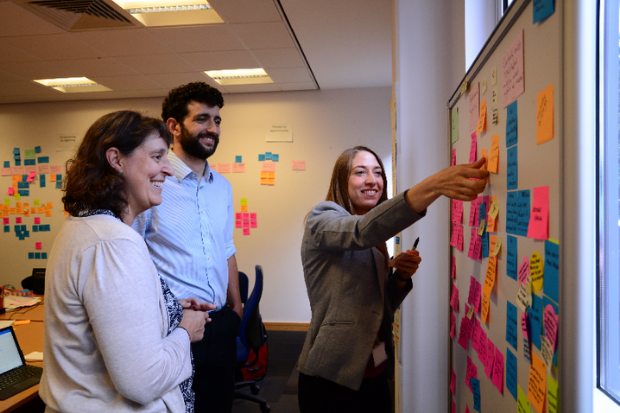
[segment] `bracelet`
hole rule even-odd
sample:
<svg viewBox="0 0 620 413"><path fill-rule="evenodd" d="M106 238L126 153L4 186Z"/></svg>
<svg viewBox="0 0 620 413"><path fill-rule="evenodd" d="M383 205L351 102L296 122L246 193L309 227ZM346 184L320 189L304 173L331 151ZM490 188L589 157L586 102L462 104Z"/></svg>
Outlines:
<svg viewBox="0 0 620 413"><path fill-rule="evenodd" d="M405 282L411 279L409 278L404 278L400 277L396 271L395 271L393 275L399 280L403 282Z"/></svg>

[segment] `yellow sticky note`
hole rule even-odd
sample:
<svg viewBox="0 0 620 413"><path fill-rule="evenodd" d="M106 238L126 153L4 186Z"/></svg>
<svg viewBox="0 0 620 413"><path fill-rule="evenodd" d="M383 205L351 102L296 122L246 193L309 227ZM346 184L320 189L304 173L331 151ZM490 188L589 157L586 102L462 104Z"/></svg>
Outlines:
<svg viewBox="0 0 620 413"><path fill-rule="evenodd" d="M472 317L475 309L473 305L471 306L470 306L466 315L467 318L471 320Z"/></svg>
<svg viewBox="0 0 620 413"><path fill-rule="evenodd" d="M4 200L4 204L6 205L10 205L11 201L11 199L9 198L5 198Z"/></svg>
<svg viewBox="0 0 620 413"><path fill-rule="evenodd" d="M483 235L485 230L486 223L484 219L482 219L479 224L478 235Z"/></svg>
<svg viewBox="0 0 620 413"><path fill-rule="evenodd" d="M535 352L531 352L531 357L532 361L529 374L528 389L528 399L533 407L539 412L543 412L546 392L547 391L546 387L546 367L544 361L537 356Z"/></svg>
<svg viewBox="0 0 620 413"><path fill-rule="evenodd" d="M551 84L537 95L536 135L536 141L538 145L554 138L554 129L553 125L554 121L554 107L553 84Z"/></svg>
<svg viewBox="0 0 620 413"><path fill-rule="evenodd" d="M40 206L40 201L39 199L35 199L34 202L34 206L36 207Z"/></svg>
<svg viewBox="0 0 620 413"><path fill-rule="evenodd" d="M497 219L499 211L499 201L497 200L497 196L493 196L489 199L491 203L488 215L489 219L487 223L487 232L493 232L497 231Z"/></svg>
<svg viewBox="0 0 620 413"><path fill-rule="evenodd" d="M547 377L547 413L558 413L558 384L556 380L549 374Z"/></svg>
<svg viewBox="0 0 620 413"><path fill-rule="evenodd" d="M248 206L246 205L241 205L241 212L248 212Z"/></svg>
<svg viewBox="0 0 620 413"><path fill-rule="evenodd" d="M485 99L480 103L479 118L479 119L477 127L477 134L479 134L485 131L486 131L487 106L486 99Z"/></svg>
<svg viewBox="0 0 620 413"><path fill-rule="evenodd" d="M19 193L15 193L14 198L16 199L14 200L19 200L21 199L21 195Z"/></svg>
<svg viewBox="0 0 620 413"><path fill-rule="evenodd" d="M532 288L534 293L537 294L543 287L544 264L541 256L539 252L534 252L531 257L530 262L530 272L532 283Z"/></svg>
<svg viewBox="0 0 620 413"><path fill-rule="evenodd" d="M500 144L499 143L500 135L492 135L492 139L489 159L488 162L488 171L494 173L498 173L499 157Z"/></svg>
<svg viewBox="0 0 620 413"><path fill-rule="evenodd" d="M531 409L530 402L527 397L527 396L520 386L518 384L517 413L531 413Z"/></svg>
<svg viewBox="0 0 620 413"><path fill-rule="evenodd" d="M499 253L501 249L502 243L502 239L499 237L497 237L495 245L491 253L493 256L497 256Z"/></svg>
<svg viewBox="0 0 620 413"><path fill-rule="evenodd" d="M247 198L241 198L240 200L240 204L243 205L247 205Z"/></svg>

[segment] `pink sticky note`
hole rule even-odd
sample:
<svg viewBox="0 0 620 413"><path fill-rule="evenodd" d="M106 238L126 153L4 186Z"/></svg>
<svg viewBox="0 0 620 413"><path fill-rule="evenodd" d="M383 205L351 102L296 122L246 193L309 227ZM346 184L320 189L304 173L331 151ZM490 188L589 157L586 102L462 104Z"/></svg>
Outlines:
<svg viewBox="0 0 620 413"><path fill-rule="evenodd" d="M22 218L20 217L16 217L16 224L21 224L22 222Z"/></svg>
<svg viewBox="0 0 620 413"><path fill-rule="evenodd" d="M456 413L456 404L454 400L452 400L452 408L451 413Z"/></svg>
<svg viewBox="0 0 620 413"><path fill-rule="evenodd" d="M452 394L454 394L455 390L456 379L455 376L454 368L452 368L451 380L450 387Z"/></svg>
<svg viewBox="0 0 620 413"><path fill-rule="evenodd" d="M461 225L457 225L459 224L454 222L452 224L451 238L450 241L450 246L455 247L457 247L458 243L458 234L459 232L458 227Z"/></svg>
<svg viewBox="0 0 620 413"><path fill-rule="evenodd" d="M235 223L235 228L242 228L242 221L240 220L236 220Z"/></svg>
<svg viewBox="0 0 620 413"><path fill-rule="evenodd" d="M470 320L466 317L464 316L461 320L458 343L460 345L466 350L467 350L467 346L470 336L471 328L470 324Z"/></svg>
<svg viewBox="0 0 620 413"><path fill-rule="evenodd" d="M483 201L483 197L478 197L476 200L476 207L474 219L474 225L477 229L479 226L479 209Z"/></svg>
<svg viewBox="0 0 620 413"><path fill-rule="evenodd" d="M463 231L463 226L459 226L459 232L457 242L457 250L462 252L463 250L464 242L464 238L463 234L464 230Z"/></svg>
<svg viewBox="0 0 620 413"><path fill-rule="evenodd" d="M521 285L525 285L527 281L529 275L529 271L530 265L528 257L526 256L518 270L518 278L519 282Z"/></svg>
<svg viewBox="0 0 620 413"><path fill-rule="evenodd" d="M557 338L558 325L559 317L555 313L555 309L551 304L547 304L544 309L543 320L545 331L545 335L551 344L551 348L555 351L556 342Z"/></svg>
<svg viewBox="0 0 620 413"><path fill-rule="evenodd" d="M240 220L243 219L242 214L243 213L235 213L235 218L236 220Z"/></svg>
<svg viewBox="0 0 620 413"><path fill-rule="evenodd" d="M474 131L471 135L471 142L469 158L469 162L471 163L476 161L477 157L477 135Z"/></svg>
<svg viewBox="0 0 620 413"><path fill-rule="evenodd" d="M51 165L50 168L50 173L53 174L62 174L62 166L60 165Z"/></svg>
<svg viewBox="0 0 620 413"><path fill-rule="evenodd" d="M502 101L505 108L524 92L524 50L523 46L524 40L524 32L523 28L509 47L505 51L502 56Z"/></svg>
<svg viewBox="0 0 620 413"><path fill-rule="evenodd" d="M34 220L34 224L38 224L36 225L40 224L40 217L35 217Z"/></svg>
<svg viewBox="0 0 620 413"><path fill-rule="evenodd" d="M42 175L43 174L49 174L50 172L49 168L49 164L38 164L37 166L37 170L38 174Z"/></svg>
<svg viewBox="0 0 620 413"><path fill-rule="evenodd" d="M481 283L479 283L476 279L475 292L474 302L475 312L476 314L480 314L481 307L482 287Z"/></svg>
<svg viewBox="0 0 620 413"><path fill-rule="evenodd" d="M250 213L250 219L252 220L256 220L257 218L257 213Z"/></svg>
<svg viewBox="0 0 620 413"><path fill-rule="evenodd" d="M490 380L491 378L492 373L495 357L495 347L491 340L489 338L487 341L487 358L485 362L485 373Z"/></svg>
<svg viewBox="0 0 620 413"><path fill-rule="evenodd" d="M243 228L243 235L250 235L250 229L248 228Z"/></svg>
<svg viewBox="0 0 620 413"><path fill-rule="evenodd" d="M481 325L479 336L478 351L478 358L484 366L486 362L487 358L488 345L487 342L488 341L486 333L482 327Z"/></svg>
<svg viewBox="0 0 620 413"><path fill-rule="evenodd" d="M521 325L522 333L524 338L529 338L529 336L527 324L527 313L525 312L523 312L521 318Z"/></svg>
<svg viewBox="0 0 620 413"><path fill-rule="evenodd" d="M456 334L456 318L453 312L450 312L451 316L451 326L450 335L451 339L453 339L455 334Z"/></svg>
<svg viewBox="0 0 620 413"><path fill-rule="evenodd" d="M233 163L233 167L232 169L233 173L244 173L245 171L245 163Z"/></svg>
<svg viewBox="0 0 620 413"><path fill-rule="evenodd" d="M472 320L474 324L472 335L472 347L478 354L479 348L480 336L482 328L477 318L473 316Z"/></svg>
<svg viewBox="0 0 620 413"><path fill-rule="evenodd" d="M292 170L295 171L305 171L305 166L306 168L305 161L306 160L293 160L292 163Z"/></svg>
<svg viewBox="0 0 620 413"><path fill-rule="evenodd" d="M466 386L471 390L471 378L476 379L478 378L477 373L477 368L469 356L467 356L466 376L465 379Z"/></svg>
<svg viewBox="0 0 620 413"><path fill-rule="evenodd" d="M276 163L271 161L264 161L262 165L261 171L270 172L275 172L276 167Z"/></svg>
<svg viewBox="0 0 620 413"><path fill-rule="evenodd" d="M14 192L14 188L10 187L9 187L7 191L8 196L9 195L13 195L15 191Z"/></svg>
<svg viewBox="0 0 620 413"><path fill-rule="evenodd" d="M452 279L456 279L456 258L457 257L453 256L451 258L452 265L451 266L451 277ZM462 232L461 230L461 234L462 236ZM462 237L461 238L462 240Z"/></svg>
<svg viewBox="0 0 620 413"><path fill-rule="evenodd" d="M39 250L42 249L42 243L40 242L36 242L35 245L35 249Z"/></svg>
<svg viewBox="0 0 620 413"><path fill-rule="evenodd" d="M503 394L503 389L504 367L504 357L502 352L497 348L495 354L495 359L493 367L492 382L496 387L501 394Z"/></svg>
<svg viewBox="0 0 620 413"><path fill-rule="evenodd" d="M476 287L476 280L473 275L471 276L470 277L470 285L469 290L468 299L467 303L471 305L475 305Z"/></svg>
<svg viewBox="0 0 620 413"><path fill-rule="evenodd" d="M250 227L253 228L257 228L257 221L255 220L251 220L250 223Z"/></svg>
<svg viewBox="0 0 620 413"><path fill-rule="evenodd" d="M9 223L9 219L8 217L4 217L3 219L3 223L4 225L8 225L10 222Z"/></svg>
<svg viewBox="0 0 620 413"><path fill-rule="evenodd" d="M546 241L549 237L549 186L544 186L542 187L537 187L533 188L533 193L532 210L530 216L530 220L528 228L528 237Z"/></svg>
<svg viewBox="0 0 620 413"><path fill-rule="evenodd" d="M250 228L250 222L247 220L243 220L243 227L246 228Z"/></svg>
<svg viewBox="0 0 620 413"><path fill-rule="evenodd" d="M469 245L468 257L474 259L474 253L477 235L477 228L471 228L470 244Z"/></svg>
<svg viewBox="0 0 620 413"><path fill-rule="evenodd" d="M470 411L467 404L466 403L466 408L465 413L470 413Z"/></svg>
<svg viewBox="0 0 620 413"><path fill-rule="evenodd" d="M455 166L456 164L456 149L452 149L451 166Z"/></svg>
<svg viewBox="0 0 620 413"><path fill-rule="evenodd" d="M231 171L231 164L229 163L221 163L217 165L217 171L220 173L230 173Z"/></svg>
<svg viewBox="0 0 620 413"><path fill-rule="evenodd" d="M481 236L477 234L476 230L474 236L475 240L474 249L472 256L473 259L480 260L482 259L482 247Z"/></svg>
<svg viewBox="0 0 620 413"><path fill-rule="evenodd" d="M470 202L470 204L469 227L476 226L478 226L474 223L476 222L476 218L478 215L478 209L477 204L478 206L478 200L476 199Z"/></svg>
<svg viewBox="0 0 620 413"><path fill-rule="evenodd" d="M480 85L478 81L473 85L471 85L468 95L469 124L469 131L476 130L479 118L480 106Z"/></svg>
<svg viewBox="0 0 620 413"><path fill-rule="evenodd" d="M452 288L452 290L450 302L450 305L454 311L458 313L459 301L459 292L457 287L453 283Z"/></svg>
<svg viewBox="0 0 620 413"><path fill-rule="evenodd" d="M243 215L242 214L242 219L247 220L251 219L250 218L249 213L242 213Z"/></svg>

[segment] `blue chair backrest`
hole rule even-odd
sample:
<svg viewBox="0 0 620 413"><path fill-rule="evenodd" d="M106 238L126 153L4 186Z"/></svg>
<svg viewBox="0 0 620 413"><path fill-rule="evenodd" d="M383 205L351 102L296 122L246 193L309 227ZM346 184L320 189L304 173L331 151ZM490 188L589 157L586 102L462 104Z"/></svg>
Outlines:
<svg viewBox="0 0 620 413"><path fill-rule="evenodd" d="M262 295L263 285L263 275L261 265L255 267L256 273L256 277L254 286L252 292L245 303L243 316L239 330L240 332L239 337L243 345L249 348L256 350L260 349L264 344L266 339L259 308L259 303Z"/></svg>

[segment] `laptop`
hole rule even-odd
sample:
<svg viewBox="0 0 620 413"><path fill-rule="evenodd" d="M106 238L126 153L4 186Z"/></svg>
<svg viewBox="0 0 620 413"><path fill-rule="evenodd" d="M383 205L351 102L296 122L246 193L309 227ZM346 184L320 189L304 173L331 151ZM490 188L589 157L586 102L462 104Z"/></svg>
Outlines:
<svg viewBox="0 0 620 413"><path fill-rule="evenodd" d="M5 400L39 383L43 369L35 366L27 365L24 357L18 343L12 326L0 329L0 400Z"/></svg>

